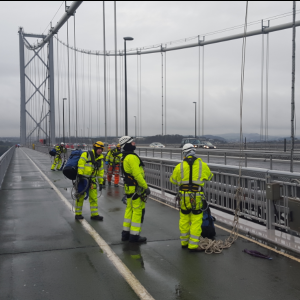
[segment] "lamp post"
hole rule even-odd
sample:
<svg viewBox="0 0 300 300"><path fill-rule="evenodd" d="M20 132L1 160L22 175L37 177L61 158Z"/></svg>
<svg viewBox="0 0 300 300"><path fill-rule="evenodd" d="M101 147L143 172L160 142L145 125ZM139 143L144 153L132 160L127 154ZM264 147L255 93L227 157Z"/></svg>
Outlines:
<svg viewBox="0 0 300 300"><path fill-rule="evenodd" d="M192 102L195 104L195 139L196 137L196 102Z"/></svg>
<svg viewBox="0 0 300 300"><path fill-rule="evenodd" d="M127 77L126 60L126 41L131 41L134 39L131 37L124 37L124 54L125 70L125 135L128 135L128 127L127 110Z"/></svg>
<svg viewBox="0 0 300 300"><path fill-rule="evenodd" d="M136 139L136 116L134 116L135 120L135 141Z"/></svg>
<svg viewBox="0 0 300 300"><path fill-rule="evenodd" d="M64 117L64 101L68 99L67 98L63 98L63 141L65 145L65 132Z"/></svg>

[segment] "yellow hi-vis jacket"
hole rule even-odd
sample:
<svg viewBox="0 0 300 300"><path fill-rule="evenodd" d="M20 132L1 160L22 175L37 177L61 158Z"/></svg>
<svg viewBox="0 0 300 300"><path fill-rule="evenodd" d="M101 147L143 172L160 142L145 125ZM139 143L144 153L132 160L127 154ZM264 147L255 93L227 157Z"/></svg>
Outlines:
<svg viewBox="0 0 300 300"><path fill-rule="evenodd" d="M104 170L103 161L104 157L101 153L96 159L95 153L93 148L92 152L94 153L95 160L96 162L102 159L101 164L101 165L98 170L99 171L94 171L94 166L91 160L91 158L88 152L83 152L83 153L78 161L78 175L82 175L88 178L91 178L95 180L97 179L99 184L103 183Z"/></svg>
<svg viewBox="0 0 300 300"><path fill-rule="evenodd" d="M120 151L120 153L116 155L117 152L119 152L118 149L113 149L108 152L106 156L105 161L108 161L110 165L116 164L114 165L120 164L120 162L122 158L122 154Z"/></svg>
<svg viewBox="0 0 300 300"><path fill-rule="evenodd" d="M137 181L138 186L142 187L142 188L147 190L148 186L144 178L145 178L144 170L142 166L140 166L140 160L136 155L132 154L128 154L123 161L123 167L125 172L127 173ZM134 186L129 186L125 184L125 193L127 194L131 194L135 192L136 187Z"/></svg>
<svg viewBox="0 0 300 300"><path fill-rule="evenodd" d="M192 168L193 166L192 173L192 183L197 185L204 186L204 181L212 180L213 174L210 170L208 166L205 162L203 162L201 158L197 158L194 162ZM171 177L170 178L171 183L178 185L189 184L190 167L188 163L184 161L182 162L176 166Z"/></svg>
<svg viewBox="0 0 300 300"><path fill-rule="evenodd" d="M57 146L55 146L56 152L56 154L57 156L63 153L66 153L67 151L67 149L59 145Z"/></svg>

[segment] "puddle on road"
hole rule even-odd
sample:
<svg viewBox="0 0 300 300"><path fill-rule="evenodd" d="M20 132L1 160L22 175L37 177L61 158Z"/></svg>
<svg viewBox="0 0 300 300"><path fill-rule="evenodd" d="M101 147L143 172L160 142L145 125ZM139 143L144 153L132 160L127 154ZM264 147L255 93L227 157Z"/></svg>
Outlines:
<svg viewBox="0 0 300 300"><path fill-rule="evenodd" d="M118 207L115 208L112 208L107 211L112 212L120 211L122 209Z"/></svg>

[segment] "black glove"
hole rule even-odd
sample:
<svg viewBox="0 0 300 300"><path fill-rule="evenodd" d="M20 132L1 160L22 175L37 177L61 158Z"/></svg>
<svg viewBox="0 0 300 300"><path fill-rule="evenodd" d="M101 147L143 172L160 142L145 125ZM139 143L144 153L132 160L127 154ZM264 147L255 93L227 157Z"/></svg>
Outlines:
<svg viewBox="0 0 300 300"><path fill-rule="evenodd" d="M77 175L78 181L82 180L83 178L84 180L84 176L82 175Z"/></svg>
<svg viewBox="0 0 300 300"><path fill-rule="evenodd" d="M102 187L103 188L101 183L100 185L99 183L99 191L102 191Z"/></svg>
<svg viewBox="0 0 300 300"><path fill-rule="evenodd" d="M150 192L149 186L145 191L146 196L147 195L150 195L151 191Z"/></svg>

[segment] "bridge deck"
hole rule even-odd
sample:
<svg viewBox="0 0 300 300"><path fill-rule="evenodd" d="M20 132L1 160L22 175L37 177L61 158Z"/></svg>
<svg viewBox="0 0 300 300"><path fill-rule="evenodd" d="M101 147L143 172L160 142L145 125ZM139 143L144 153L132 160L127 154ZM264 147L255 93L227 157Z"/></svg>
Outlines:
<svg viewBox="0 0 300 300"><path fill-rule="evenodd" d="M50 158L44 154L28 149L17 148L0 191L0 283L1 299L138 299L138 297L95 241L83 227L81 223L74 220L74 215L30 160L29 156L66 198L70 199L70 181L64 178L62 172L50 172ZM103 222L90 221L89 216L89 204L85 201L83 214L87 221L108 244L120 259L131 271L154 299L199 299L203 297L211 299L300 299L300 263L239 237L233 246L219 254L207 255L203 253L191 253L180 247L178 224L178 212L160 203L149 200L146 207L146 214L142 235L147 236L147 244L133 245L120 241L124 208L121 200L122 188L106 188L99 201L100 213L105 217ZM241 252L245 248L258 251L271 256L274 260L267 260L253 257ZM228 236L227 232L217 228L217 238L224 239Z"/></svg>

